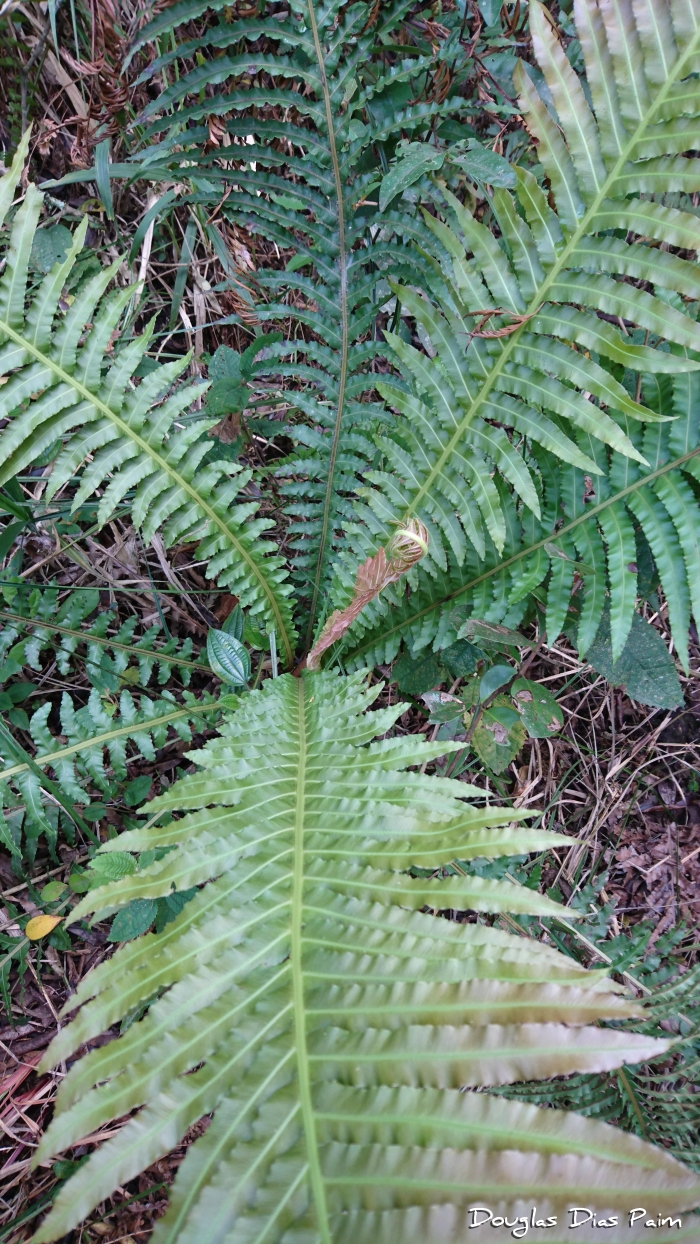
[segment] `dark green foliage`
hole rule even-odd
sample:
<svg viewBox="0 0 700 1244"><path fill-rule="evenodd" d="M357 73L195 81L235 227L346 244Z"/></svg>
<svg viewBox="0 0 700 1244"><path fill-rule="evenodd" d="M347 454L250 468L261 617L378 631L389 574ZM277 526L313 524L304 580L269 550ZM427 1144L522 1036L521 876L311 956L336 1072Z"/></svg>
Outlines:
<svg viewBox="0 0 700 1244"><path fill-rule="evenodd" d="M102 693L117 692L126 686L147 687L155 671L159 685L165 685L175 673L183 686L188 687L194 670L206 671L208 666L193 649L192 640L162 639L161 627L155 623L139 635L139 618L135 612L120 625L113 610L101 608L99 589L90 589L67 593L56 585L42 588L19 582L5 587L3 606L0 610L0 681L4 683L19 676L23 669L40 671L47 654L54 658L60 675L67 677L79 664L84 667L90 683Z"/></svg>
<svg viewBox="0 0 700 1244"><path fill-rule="evenodd" d="M614 686L623 688L632 699L660 708L671 709L683 704L683 695L674 663L659 633L636 613L633 617L631 629L621 655L613 663L609 613L606 609L594 642L586 655L590 664Z"/></svg>
<svg viewBox="0 0 700 1244"><path fill-rule="evenodd" d="M48 273L55 264L64 262L66 253L72 246L72 234L65 225L59 224L38 230L33 239L30 261L42 274Z"/></svg>
<svg viewBox="0 0 700 1244"><path fill-rule="evenodd" d="M629 38L610 11L604 21L593 4L581 5L576 22L589 80L587 97L540 5L529 7L534 50L548 87L547 103L520 61L516 77L528 128L538 142L539 169L515 168L516 193L497 187L469 202L438 186L424 220L433 240L416 245L413 274L391 285L423 348L418 350L410 331L385 333L401 376L377 384L393 413L360 493L352 556L341 552L334 595L339 608L349 600L356 561L372 555L398 521L419 520L429 533L429 554L409 575L410 603L405 602L406 582L392 587L368 605L343 642L347 665L393 657L403 636L415 652L430 643L437 651L461 635L456 599L464 622L471 617L512 627L537 615L551 645L565 628L584 657L597 634L608 592L612 659L618 660L630 632L637 598L637 547L643 544L658 573L677 654L687 674L689 616L700 616L700 506L697 499L699 347L696 270L667 249L694 248L700 234L696 212L666 207L668 190L688 187L697 173L693 158L675 156L698 123L687 119L682 82L690 62L685 52L658 65L645 33L635 36L640 65L646 57L654 93L640 115L618 49ZM658 162L648 165L647 127Z"/></svg>
<svg viewBox="0 0 700 1244"><path fill-rule="evenodd" d="M429 653L415 659L411 657L410 653L406 652L394 664L392 673L401 692L411 695L421 695L442 680L444 673L440 660L436 655Z"/></svg>
<svg viewBox="0 0 700 1244"><path fill-rule="evenodd" d="M293 338L271 345L264 369L282 379L295 408L286 414L299 450L279 470L300 594L314 621L331 580L330 564L352 519L351 499L360 473L375 455L373 432L387 414L371 397L370 365L386 349L376 330L378 309L392 297L386 276L416 263L408 249L409 237L427 234L408 204L395 198L390 211L378 216L377 188L401 139L439 138L448 119L467 115L474 106L461 94L465 75L452 72L459 53L460 15L456 9L441 15L439 39L421 37L420 22L406 20L412 6L405 0L378 5L362 0L343 11L337 1L319 9L296 0L288 10L230 22L222 3L186 3L168 8L140 32L134 51L149 40L171 36L174 49L153 60L143 78L165 75L170 83L143 112L144 141L158 139L157 158L149 145L145 161L135 152L129 165L111 168L112 177L129 173L187 183L193 210L217 204L217 220L204 228L234 288L242 288L226 243L226 221L238 222L281 247L286 265L245 275L255 292L254 310L261 324L289 317L286 297L291 291L296 325ZM209 408L215 416L241 408L245 396L235 382L225 386L217 371ZM183 27L208 8L221 15L198 39L183 38ZM210 133L202 122L215 120L221 131L216 146L203 146ZM437 87L447 69L452 79L447 93Z"/></svg>

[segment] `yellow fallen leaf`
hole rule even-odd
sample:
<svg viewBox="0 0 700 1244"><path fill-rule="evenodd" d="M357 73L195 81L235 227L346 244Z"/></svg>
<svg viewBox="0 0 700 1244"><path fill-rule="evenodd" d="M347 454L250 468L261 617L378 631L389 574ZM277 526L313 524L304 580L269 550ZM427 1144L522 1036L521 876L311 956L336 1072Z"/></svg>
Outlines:
<svg viewBox="0 0 700 1244"><path fill-rule="evenodd" d="M50 933L61 921L61 917L54 915L44 914L33 918L28 922L25 928L25 935L32 941L41 939Z"/></svg>

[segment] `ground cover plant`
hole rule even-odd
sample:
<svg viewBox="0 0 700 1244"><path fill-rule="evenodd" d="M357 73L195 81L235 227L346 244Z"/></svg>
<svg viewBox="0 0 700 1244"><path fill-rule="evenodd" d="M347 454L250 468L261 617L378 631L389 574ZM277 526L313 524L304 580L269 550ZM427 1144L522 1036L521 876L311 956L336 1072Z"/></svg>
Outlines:
<svg viewBox="0 0 700 1244"><path fill-rule="evenodd" d="M656 1240L696 1239L700 1200L697 1077L700 990L695 951L700 490L698 420L700 8L684 0L552 7L280 2L236 6L185 0L151 15L124 7L6 6L1 17L12 45L30 52L2 70L8 164L0 185L0 554L0 837L4 853L0 988L5 1015L3 1240L152 1236L159 1241L462 1241L487 1209L489 1240L520 1238L541 1219L552 1243L571 1238L571 1206L592 1206L576 1238L647 1239L647 1207ZM43 94L53 81L76 111L63 117Z"/></svg>

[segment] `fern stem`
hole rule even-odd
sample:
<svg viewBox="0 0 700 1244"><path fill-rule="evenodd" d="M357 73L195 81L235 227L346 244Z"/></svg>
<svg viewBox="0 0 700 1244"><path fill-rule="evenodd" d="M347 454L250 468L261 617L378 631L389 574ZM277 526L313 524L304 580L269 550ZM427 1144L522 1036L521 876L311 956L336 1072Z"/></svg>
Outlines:
<svg viewBox="0 0 700 1244"><path fill-rule="evenodd" d="M523 548L509 557L500 561L494 566L437 601L433 601L423 609L411 616L412 623L430 613L436 608L456 599L468 591L555 540L567 535L583 523L594 517L615 503L700 454L700 445L680 457L665 464L621 490L566 524L554 530L534 543ZM402 632L406 625L406 621L402 619L397 625L382 632L384 639L397 632ZM370 639L366 644L361 644L350 651L353 657L360 655L367 648L373 646L374 641Z"/></svg>
<svg viewBox="0 0 700 1244"><path fill-rule="evenodd" d="M256 579L265 595L276 622L284 646L287 663L291 665L293 657L292 643L284 623L279 604L261 568L219 515L214 507L159 453L123 419L75 377L58 365L51 356L44 353L27 338L18 333L6 320L0 318L0 332L53 372L58 379L71 388L109 419L127 440L131 440L147 458L154 462L160 470L192 500L212 524L236 550L237 554Z"/></svg>
<svg viewBox="0 0 700 1244"><path fill-rule="evenodd" d="M330 451L320 536L305 645L306 650L310 647L313 639L316 612L320 591L334 489L334 479L345 397L349 343L346 249L345 240L343 188L334 132L331 100L325 70L323 51L319 37L313 1L308 0L308 11L322 88L337 204L339 255L341 334L341 350L337 409Z"/></svg>
<svg viewBox="0 0 700 1244"><path fill-rule="evenodd" d="M630 1102L634 1113L640 1126L642 1134L645 1140L649 1141L649 1136L643 1115L635 1093L623 1067L618 1069L617 1078Z"/></svg>
<svg viewBox="0 0 700 1244"><path fill-rule="evenodd" d="M207 664L168 654L156 649L148 649L118 642L106 636L97 636L87 632L63 626L36 618L29 618L0 609L0 619L21 624L27 627L36 627L91 643L99 644L139 657L147 656L159 661L209 673L211 673L211 667Z"/></svg>
<svg viewBox="0 0 700 1244"><path fill-rule="evenodd" d="M332 1244L328 1218L323 1177L320 1165L311 1090L306 1034L306 1015L302 953L305 855L304 831L305 827L306 733L305 679L297 679L297 710L298 760L294 838L294 861L290 951L297 1074L311 1186L315 1206L320 1244Z"/></svg>

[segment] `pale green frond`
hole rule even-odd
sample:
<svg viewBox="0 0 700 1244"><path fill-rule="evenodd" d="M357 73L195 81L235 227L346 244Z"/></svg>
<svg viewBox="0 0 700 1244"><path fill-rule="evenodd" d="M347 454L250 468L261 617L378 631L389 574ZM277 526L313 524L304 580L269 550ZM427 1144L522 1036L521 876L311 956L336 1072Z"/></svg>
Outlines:
<svg viewBox="0 0 700 1244"><path fill-rule="evenodd" d="M439 1200L465 1207L487 1169L496 1202L515 1206L525 1185L561 1205L590 1179L591 1162L613 1205L624 1204L638 1176L681 1205L700 1199L698 1180L672 1158L600 1124L462 1091L575 1071L603 1070L663 1054L669 1043L604 1023L640 1019L644 1009L619 986L546 945L480 923L457 924L428 914L450 908L557 913L557 905L509 881L495 882L467 873L444 875L452 847L464 859L538 849L563 838L515 825L509 809L471 807L465 784L406 770L436 755L436 745L385 735L405 706L366 713L381 688L327 674L273 679L248 696L217 737L195 756L204 771L180 780L146 810L186 812L181 821L120 836L119 850L171 846L161 864L175 879L199 852L201 891L164 931L131 941L82 981L70 1006L80 1012L57 1036L42 1065L51 1066L144 1001L152 1005L122 1033L73 1064L60 1089L56 1113L35 1155L39 1162L126 1114L132 1116L71 1177L33 1239L39 1244L61 1237L115 1189L168 1151L200 1117L214 1115L180 1168L168 1212L156 1229L160 1244L254 1239L296 1244L303 1238L337 1244L350 1215L360 1237L381 1205L393 1214L420 1212L435 1200L436 1172L441 1171ZM163 869L152 865L92 894L72 915L122 901L124 883L143 878L145 895L160 892ZM225 841L236 866L220 862ZM443 1239L430 1228L426 1244Z"/></svg>
<svg viewBox="0 0 700 1244"><path fill-rule="evenodd" d="M2 225L12 204L16 188L19 183L26 161L31 137L31 130L29 127L24 133L16 150L10 168L0 180L0 225Z"/></svg>

